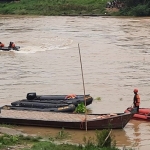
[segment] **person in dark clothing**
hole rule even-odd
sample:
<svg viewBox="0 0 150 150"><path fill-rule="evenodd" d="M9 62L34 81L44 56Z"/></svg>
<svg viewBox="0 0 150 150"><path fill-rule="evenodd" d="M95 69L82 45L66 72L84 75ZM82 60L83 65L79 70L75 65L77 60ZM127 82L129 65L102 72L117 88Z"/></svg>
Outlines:
<svg viewBox="0 0 150 150"><path fill-rule="evenodd" d="M4 47L4 45L1 41L0 43L0 47Z"/></svg>
<svg viewBox="0 0 150 150"><path fill-rule="evenodd" d="M14 42L10 42L9 46L10 48L14 48L15 46Z"/></svg>
<svg viewBox="0 0 150 150"><path fill-rule="evenodd" d="M134 89L133 93L134 91L134 95L133 102L134 108L137 108L137 112L139 112L140 98L139 94L138 93L138 89Z"/></svg>
<svg viewBox="0 0 150 150"><path fill-rule="evenodd" d="M10 42L8 47L10 47L11 49L12 42Z"/></svg>

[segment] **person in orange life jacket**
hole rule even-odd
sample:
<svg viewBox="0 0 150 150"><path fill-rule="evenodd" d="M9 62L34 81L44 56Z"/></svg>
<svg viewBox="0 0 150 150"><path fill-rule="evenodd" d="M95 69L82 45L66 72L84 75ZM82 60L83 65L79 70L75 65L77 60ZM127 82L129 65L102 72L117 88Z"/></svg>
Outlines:
<svg viewBox="0 0 150 150"><path fill-rule="evenodd" d="M15 46L16 45L12 42L10 42L9 46L10 48L14 48Z"/></svg>
<svg viewBox="0 0 150 150"><path fill-rule="evenodd" d="M137 112L139 112L140 98L139 94L138 93L138 89L134 89L133 93L134 91L134 96L133 100L134 108L137 108Z"/></svg>
<svg viewBox="0 0 150 150"><path fill-rule="evenodd" d="M0 47L4 47L4 45L1 41L0 43Z"/></svg>

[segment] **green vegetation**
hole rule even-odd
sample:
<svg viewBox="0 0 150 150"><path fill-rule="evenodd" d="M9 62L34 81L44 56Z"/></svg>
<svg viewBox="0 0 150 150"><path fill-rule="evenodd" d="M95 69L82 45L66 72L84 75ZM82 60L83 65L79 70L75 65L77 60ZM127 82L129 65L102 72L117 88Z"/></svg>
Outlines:
<svg viewBox="0 0 150 150"><path fill-rule="evenodd" d="M16 135L15 136L11 135L3 134L5 135L0 135L0 149L6 149L25 150L119 150L116 146L113 137L110 133L111 133L111 130L106 130L96 131L95 137L91 138L93 137L88 138L84 137L83 142L84 140L84 144L83 145L67 144L61 144L56 141L57 139L62 140L65 138L70 138L68 133L63 129L55 136L57 137L53 138L52 137L46 140L45 140L40 137L32 137L28 136ZM130 150L132 150L131 147ZM130 149L125 149L128 150ZM55 143L57 142L57 144Z"/></svg>
<svg viewBox="0 0 150 150"><path fill-rule="evenodd" d="M60 140L65 139L70 137L69 133L64 130L66 129L62 128L62 130L58 132L58 133L55 138L56 140ZM50 139L51 139L51 138L50 137Z"/></svg>
<svg viewBox="0 0 150 150"><path fill-rule="evenodd" d="M59 16L76 15L76 16L89 15L93 16L96 15L108 15L137 16L149 16L150 14L150 1L148 0L121 0L123 8L122 6L119 11L112 11L111 8L107 11L106 8L107 2L111 2L114 0L19 0L21 1L1 2L0 3L0 14L25 15L36 15L55 16L55 15Z"/></svg>
<svg viewBox="0 0 150 150"><path fill-rule="evenodd" d="M0 149L3 149L13 145L21 145L22 144L27 145L27 143L30 144L30 143L34 143L38 141L40 141L38 140L42 138L40 137L35 137L25 136L27 137L20 135L11 135L3 134L5 135L1 135L0 138Z"/></svg>
<svg viewBox="0 0 150 150"><path fill-rule="evenodd" d="M86 108L84 104L85 103L79 103L75 110L76 113L85 113L86 112Z"/></svg>
<svg viewBox="0 0 150 150"><path fill-rule="evenodd" d="M16 2L14 1L13 1L9 3L0 3L0 14L6 14L25 15L90 15L99 14L103 15L105 12L105 7L108 0L54 0L21 0Z"/></svg>
<svg viewBox="0 0 150 150"><path fill-rule="evenodd" d="M112 8L106 10L106 8L107 2L111 2L114 0L19 0L21 1L1 2L0 3L0 14L25 15L37 15L54 16L58 16L77 15L75 16L90 15L92 16L97 15L108 15L137 16L149 16L150 14L150 1L148 0L117 0L122 3L120 4L124 7L118 8L121 10L119 11L113 11Z"/></svg>
<svg viewBox="0 0 150 150"><path fill-rule="evenodd" d="M11 128L15 128L17 126L15 125L4 124L0 124L0 127L4 127Z"/></svg>
<svg viewBox="0 0 150 150"><path fill-rule="evenodd" d="M40 142L35 144L30 148L32 149L23 149L26 150L42 150L40 149L47 150L117 150L119 149L114 146L116 145L112 145L112 143L113 139L111 138L109 132L110 134L110 130L104 130L100 131L96 131L96 141L95 139L90 137L88 140L85 136L84 139L84 145L80 145L66 144L61 144L57 145L51 142ZM64 128L63 130L62 129L64 135Z"/></svg>
<svg viewBox="0 0 150 150"><path fill-rule="evenodd" d="M98 97L96 98L95 99L95 100L99 100L100 102L101 98L102 97Z"/></svg>
<svg viewBox="0 0 150 150"><path fill-rule="evenodd" d="M149 16L150 14L150 1L148 0L123 0L124 6L125 6L124 8L120 10L119 15L132 16Z"/></svg>

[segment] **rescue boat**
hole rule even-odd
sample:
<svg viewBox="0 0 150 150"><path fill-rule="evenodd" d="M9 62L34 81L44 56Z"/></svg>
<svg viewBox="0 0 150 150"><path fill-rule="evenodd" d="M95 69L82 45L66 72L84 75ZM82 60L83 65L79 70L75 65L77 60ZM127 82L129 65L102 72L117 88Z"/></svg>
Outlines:
<svg viewBox="0 0 150 150"><path fill-rule="evenodd" d="M13 50L18 51L19 51L20 47L21 46L15 46L14 48L8 47L0 47L0 50L7 51Z"/></svg>
<svg viewBox="0 0 150 150"><path fill-rule="evenodd" d="M28 107L18 106L6 105L1 107L1 109L18 110L34 111L49 112L74 112L76 107L74 106L76 105L71 104L69 105L64 106L66 105L62 106L64 105L56 107L45 107L41 108L37 107Z"/></svg>
<svg viewBox="0 0 150 150"><path fill-rule="evenodd" d="M38 95L35 93L27 93L26 99L24 99L12 102L11 104L12 105L8 107L11 109L20 110L30 110L47 111L64 112L73 112L78 105L78 104L83 103L85 104L86 101L86 105L90 105L92 103L93 99L90 95L91 94L83 95L77 95L73 94L65 95Z"/></svg>
<svg viewBox="0 0 150 150"><path fill-rule="evenodd" d="M150 121L150 108L139 108L139 112L134 114L133 117L133 119L139 120L143 120ZM124 111L126 112L130 112L130 108L131 110L130 106L129 108L126 108L128 109Z"/></svg>

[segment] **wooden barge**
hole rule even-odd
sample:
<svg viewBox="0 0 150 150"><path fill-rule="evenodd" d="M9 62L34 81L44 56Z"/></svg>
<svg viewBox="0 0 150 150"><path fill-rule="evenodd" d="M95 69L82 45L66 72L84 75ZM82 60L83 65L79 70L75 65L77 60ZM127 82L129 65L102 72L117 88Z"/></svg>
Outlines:
<svg viewBox="0 0 150 150"><path fill-rule="evenodd" d="M62 128L75 129L79 129L83 130L86 129L86 125L87 123L87 128L88 130L105 129L123 129L133 116L135 114L131 112L126 113L112 114L76 114L72 113L52 112L43 112L39 111L19 110L13 110L8 107L9 106L4 106L2 107L1 108L0 119L0 123L3 124L21 125L34 126L41 126L45 127Z"/></svg>

